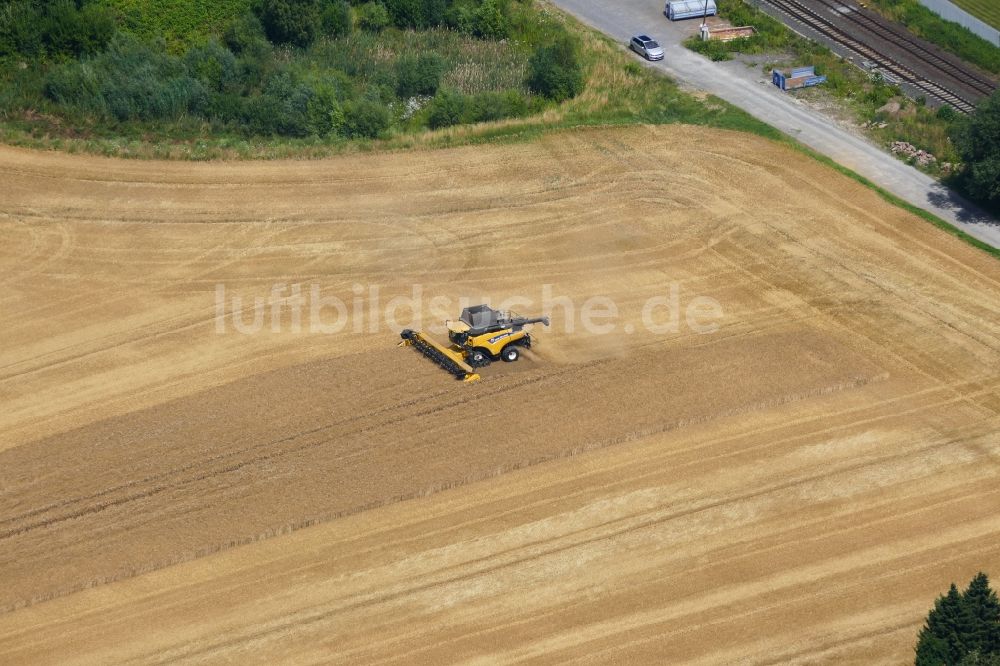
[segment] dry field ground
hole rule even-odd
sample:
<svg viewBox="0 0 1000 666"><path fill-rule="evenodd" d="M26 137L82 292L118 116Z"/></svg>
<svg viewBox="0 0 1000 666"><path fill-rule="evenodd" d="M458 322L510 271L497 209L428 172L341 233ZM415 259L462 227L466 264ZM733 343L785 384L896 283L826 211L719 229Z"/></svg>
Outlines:
<svg viewBox="0 0 1000 666"><path fill-rule="evenodd" d="M916 631L935 595L981 569L1000 575L1000 264L796 152L755 137L701 129L668 127L560 132L529 144L357 156L313 162L208 164L131 162L0 148L0 405L0 663L321 662L346 663L904 663L911 658ZM434 297L502 300L515 294L541 304L543 286L579 306L594 294L612 298L619 310L614 334L596 335L560 305L527 359L486 368L481 383L462 385L411 350L396 348L398 328L355 318L336 335L311 331L308 308L297 332L290 302L265 311L264 331L245 335L217 316L216 289L224 285L227 313L238 296L248 323L254 296L269 302L274 284L311 286L353 303L355 286L378 286L383 304L421 284L426 325ZM650 331L640 323L643 303L669 294L674 284L682 308L701 295L721 306L717 332Z"/></svg>

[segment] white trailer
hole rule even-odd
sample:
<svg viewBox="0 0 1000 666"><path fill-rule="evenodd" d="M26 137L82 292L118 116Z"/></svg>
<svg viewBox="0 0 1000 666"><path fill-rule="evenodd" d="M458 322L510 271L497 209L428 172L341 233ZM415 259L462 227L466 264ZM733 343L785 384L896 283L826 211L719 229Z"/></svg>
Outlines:
<svg viewBox="0 0 1000 666"><path fill-rule="evenodd" d="M705 16L717 15L717 9L716 0L667 0L663 13L668 19L672 21L691 18L699 18Z"/></svg>

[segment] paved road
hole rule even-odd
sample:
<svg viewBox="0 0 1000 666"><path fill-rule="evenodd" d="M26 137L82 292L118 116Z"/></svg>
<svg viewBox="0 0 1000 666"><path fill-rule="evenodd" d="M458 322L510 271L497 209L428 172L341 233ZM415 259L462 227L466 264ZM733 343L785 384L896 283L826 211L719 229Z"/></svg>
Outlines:
<svg viewBox="0 0 1000 666"><path fill-rule="evenodd" d="M665 50L665 60L651 65L666 72L684 85L709 92L735 105L858 173L904 200L933 213L992 246L1000 248L1000 222L984 214L930 177L898 160L770 85L762 83L760 74L739 63L715 63L680 46L682 39L697 29L698 19L672 24L662 14L662 4L656 0L553 0L554 4L624 44L632 34L647 33L661 41Z"/></svg>

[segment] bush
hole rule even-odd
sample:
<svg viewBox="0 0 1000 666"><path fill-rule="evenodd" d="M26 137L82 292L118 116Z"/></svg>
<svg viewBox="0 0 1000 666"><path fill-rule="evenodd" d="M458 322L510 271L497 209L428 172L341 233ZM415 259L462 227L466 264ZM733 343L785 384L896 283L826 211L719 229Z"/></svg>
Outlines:
<svg viewBox="0 0 1000 666"><path fill-rule="evenodd" d="M207 103L201 112L204 117L219 123L226 124L239 122L243 116L245 109L245 99L236 93L223 93L209 96Z"/></svg>
<svg viewBox="0 0 1000 666"><path fill-rule="evenodd" d="M324 7L321 18L321 22L323 34L332 37L342 37L350 34L353 30L353 18L350 6L345 0L333 0Z"/></svg>
<svg viewBox="0 0 1000 666"><path fill-rule="evenodd" d="M309 103L315 94L311 87L298 81L289 69L278 70L268 81L260 97L277 101L277 105L270 108L275 115L271 120L269 133L286 136L301 137L311 134L308 112Z"/></svg>
<svg viewBox="0 0 1000 666"><path fill-rule="evenodd" d="M520 117L528 114L529 106L527 101L518 91L509 91L501 93L493 92L478 93L468 99L466 119L470 122L479 122L494 121L514 117Z"/></svg>
<svg viewBox="0 0 1000 666"><path fill-rule="evenodd" d="M409 55L401 57L396 64L396 70L397 78L396 91L400 98L407 98L417 95L433 95L437 92L441 78L445 71L446 65L442 57L434 53L423 53L416 56Z"/></svg>
<svg viewBox="0 0 1000 666"><path fill-rule="evenodd" d="M225 29L223 35L223 41L230 50L237 54L244 54L250 57L259 58L271 48L265 36L263 26L255 14L248 13L232 21Z"/></svg>
<svg viewBox="0 0 1000 666"><path fill-rule="evenodd" d="M444 24L453 29L466 34L474 34L474 24L476 12L474 7L464 4L450 6L445 13L444 20Z"/></svg>
<svg viewBox="0 0 1000 666"><path fill-rule="evenodd" d="M344 118L343 128L345 136L356 138L377 138L385 133L390 124L389 112L383 105L365 100L359 100L346 103L343 110Z"/></svg>
<svg viewBox="0 0 1000 666"><path fill-rule="evenodd" d="M309 100L307 106L307 113L309 128L312 134L323 137L338 134L343 131L345 122L345 114L339 102L336 90L330 85L321 85L314 90L314 94Z"/></svg>
<svg viewBox="0 0 1000 666"><path fill-rule="evenodd" d="M219 92L236 89L239 85L239 72L236 59L233 53L213 39L203 45L190 49L184 57L184 63L189 75L201 82L206 88Z"/></svg>
<svg viewBox="0 0 1000 666"><path fill-rule="evenodd" d="M684 45L690 49L707 57L714 62L731 60L730 50L738 50L738 47L732 46L733 43L741 40L733 40L730 42L723 42L715 40L704 41L698 36L692 36L685 41Z"/></svg>
<svg viewBox="0 0 1000 666"><path fill-rule="evenodd" d="M241 119L245 133L252 135L272 135L278 133L278 120L282 111L280 101L270 96L260 95L246 100Z"/></svg>
<svg viewBox="0 0 1000 666"><path fill-rule="evenodd" d="M44 93L51 100L62 106L73 107L87 111L103 113L104 110L99 98L101 93L102 80L100 74L90 64L70 64L53 69L47 77L44 86Z"/></svg>
<svg viewBox="0 0 1000 666"><path fill-rule="evenodd" d="M308 47L315 39L320 29L320 12L317 0L262 0L258 10L261 23L268 38L273 44L289 44L300 47Z"/></svg>
<svg viewBox="0 0 1000 666"><path fill-rule="evenodd" d="M390 25L390 18L388 12L385 7L381 2L368 2L359 7L357 13L359 27L372 32L379 32Z"/></svg>
<svg viewBox="0 0 1000 666"><path fill-rule="evenodd" d="M882 107L891 100L902 95L901 89L897 86L888 84L882 76L880 72L872 77L872 84L863 94L862 99L872 108L876 109Z"/></svg>
<svg viewBox="0 0 1000 666"><path fill-rule="evenodd" d="M957 118L957 113L953 106L945 104L938 108L935 114L940 119L951 122Z"/></svg>
<svg viewBox="0 0 1000 666"><path fill-rule="evenodd" d="M582 91L584 84L583 69L576 52L575 46L570 36L564 33L558 36L551 45L544 45L537 48L529 62L529 73L527 83L529 89L555 101L561 101L574 97Z"/></svg>
<svg viewBox="0 0 1000 666"><path fill-rule="evenodd" d="M248 98L245 104L242 120L244 127L244 132L250 135L272 135L296 137L303 137L313 133L306 110L311 95L308 88L300 88L294 97L285 99L267 93Z"/></svg>
<svg viewBox="0 0 1000 666"><path fill-rule="evenodd" d="M428 124L433 130L461 123L465 114L467 100L461 93L450 90L440 90L427 106Z"/></svg>
<svg viewBox="0 0 1000 666"><path fill-rule="evenodd" d="M175 119L189 112L205 108L208 100L207 92L201 83L188 75L180 60L153 47L123 38L116 38L105 53L93 58L67 64L52 71L45 84L45 94L52 100L65 105L119 120L146 120Z"/></svg>
<svg viewBox="0 0 1000 666"><path fill-rule="evenodd" d="M503 39L508 36L509 26L506 4L503 0L484 0L475 12L472 21L472 31L475 36L487 39Z"/></svg>

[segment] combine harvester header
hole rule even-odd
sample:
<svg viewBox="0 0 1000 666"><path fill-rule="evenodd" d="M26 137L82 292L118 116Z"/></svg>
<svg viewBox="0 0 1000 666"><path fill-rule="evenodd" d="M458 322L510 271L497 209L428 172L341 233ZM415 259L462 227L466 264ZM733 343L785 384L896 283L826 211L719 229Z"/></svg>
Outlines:
<svg viewBox="0 0 1000 666"><path fill-rule="evenodd" d="M471 366L465 362L464 354L436 342L422 333L405 328L400 334L402 339L401 346L412 346L417 350L457 378L467 382L478 381L480 377Z"/></svg>

